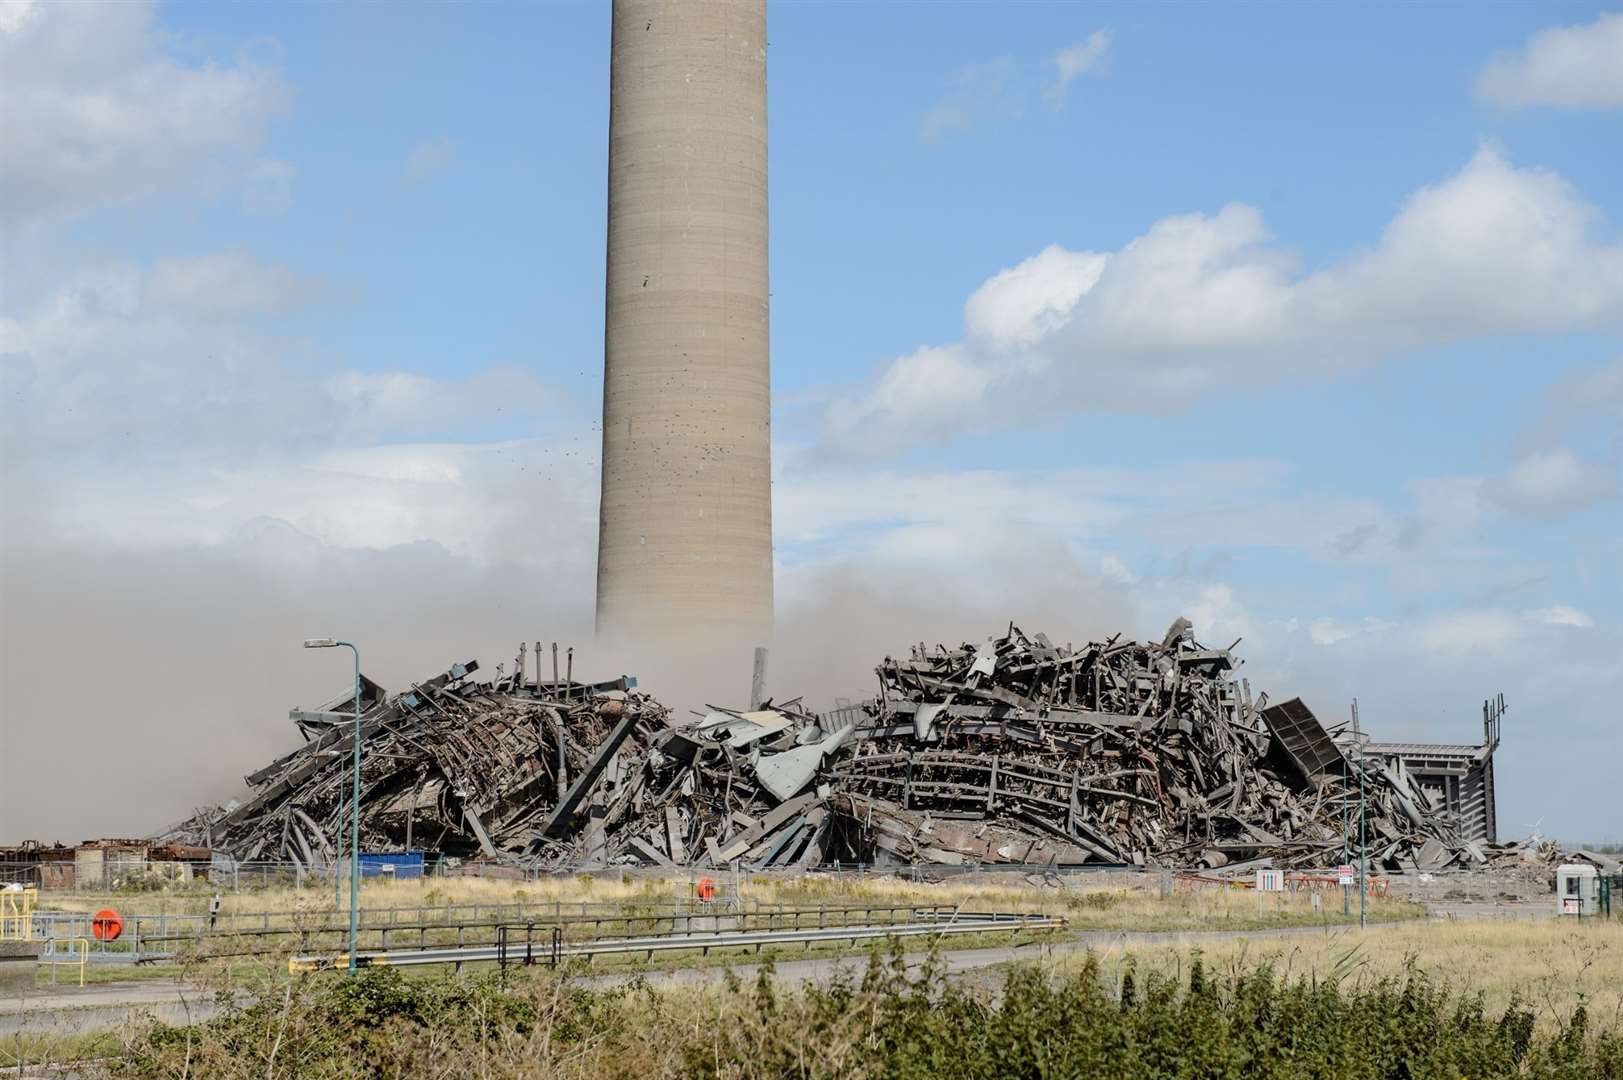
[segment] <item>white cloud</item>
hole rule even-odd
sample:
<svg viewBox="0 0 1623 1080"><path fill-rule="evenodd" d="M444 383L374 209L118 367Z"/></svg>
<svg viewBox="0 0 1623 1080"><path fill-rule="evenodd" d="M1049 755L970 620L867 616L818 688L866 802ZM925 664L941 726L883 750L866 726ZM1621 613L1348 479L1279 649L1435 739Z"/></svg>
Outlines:
<svg viewBox="0 0 1623 1080"><path fill-rule="evenodd" d="M970 337L994 346L1031 346L1064 323L1079 300L1097 284L1109 257L1091 252L1072 252L1053 244L1038 254L993 276L974 292L965 304L966 328Z"/></svg>
<svg viewBox="0 0 1623 1080"><path fill-rule="evenodd" d="M1531 452L1519 460L1508 472L1490 479L1483 487L1484 496L1511 512L1545 516L1555 516L1575 512L1616 496L1618 489L1617 468L1583 461L1569 449L1560 447Z"/></svg>
<svg viewBox="0 0 1623 1080"><path fill-rule="evenodd" d="M402 371L349 372L313 344L285 336L276 318L318 304L349 299L354 289L237 253L161 261L147 268L122 263L81 270L25 310L0 320L0 448L11 472L113 458L127 463L169 461L188 464L200 456L225 469L262 454L353 446L388 438L454 437L471 430L500 432L548 407L549 393L531 374L499 368L462 381L431 379Z"/></svg>
<svg viewBox="0 0 1623 1080"><path fill-rule="evenodd" d="M1451 655L1482 653L1495 654L1502 653L1525 636L1528 631L1524 621L1507 612L1496 610L1467 610L1439 616L1426 621L1418 627L1419 642L1426 650Z"/></svg>
<svg viewBox="0 0 1623 1080"><path fill-rule="evenodd" d="M1342 623L1327 617L1316 618L1308 624L1309 639L1313 644L1321 646L1333 646L1362 636L1389 632L1397 625L1391 621L1367 615L1361 621L1354 623Z"/></svg>
<svg viewBox="0 0 1623 1080"><path fill-rule="evenodd" d="M1535 622L1552 626L1588 629L1594 627L1595 623L1592 617L1580 610L1566 605L1557 605L1528 612L1527 617Z"/></svg>
<svg viewBox="0 0 1623 1080"><path fill-rule="evenodd" d="M1545 106L1588 108L1623 108L1623 13L1608 13L1587 24L1546 29L1534 34L1519 51L1497 56L1484 67L1475 85L1478 98L1508 107Z"/></svg>
<svg viewBox="0 0 1623 1080"><path fill-rule="evenodd" d="M1372 248L1304 275L1292 254L1274 243L1257 209L1235 203L1215 213L1166 217L1116 252L1074 252L1054 246L988 280L966 303L966 341L922 350L882 366L868 385L836 398L826 414L829 452L860 456L969 428L1028 422L1066 410L1163 412L1181 408L1214 391L1335 373L1422 347L1495 334L1563 331L1623 323L1623 247L1599 239L1599 215L1553 172L1512 166L1498 149L1483 147L1459 173L1413 194Z"/></svg>
<svg viewBox="0 0 1623 1080"><path fill-rule="evenodd" d="M350 299L353 290L282 266L262 262L248 253L239 251L161 260L139 279L139 307L151 312L167 312L178 316L216 320L249 316L285 314L313 304Z"/></svg>
<svg viewBox="0 0 1623 1080"><path fill-rule="evenodd" d="M0 71L5 71L5 92L0 98L0 129L6 149L0 155L0 214L14 220L81 211L174 188L216 186L238 176L248 185L249 204L271 209L285 200L285 165L253 159L268 119L289 106L289 94L276 68L261 60L242 55L231 62L185 63L166 52L167 38L153 27L154 5L137 1L112 4L24 2L9 4L0 26Z"/></svg>
<svg viewBox="0 0 1623 1080"><path fill-rule="evenodd" d="M449 139L439 138L421 142L412 150L404 166L403 177L409 183L419 183L450 168L455 163L455 150Z"/></svg>
<svg viewBox="0 0 1623 1080"><path fill-rule="evenodd" d="M934 140L955 132L969 129L985 121L1017 118L1023 111L1020 92L1015 84L1018 78L1018 67L1012 57L1004 56L992 60L968 64L954 75L952 90L923 115L920 130L923 139Z"/></svg>
<svg viewBox="0 0 1623 1080"><path fill-rule="evenodd" d="M1054 71L1053 80L1044 91L1045 98L1052 107L1058 108L1063 106L1067 89L1076 78L1084 74L1097 73L1101 70L1105 56L1113 37L1107 29L1094 32L1085 40L1060 49L1053 58Z"/></svg>
<svg viewBox="0 0 1623 1080"><path fill-rule="evenodd" d="M1129 568L1121 558L1112 554L1106 554L1099 559L1099 573L1104 579L1118 584L1130 586L1136 584L1139 579Z"/></svg>

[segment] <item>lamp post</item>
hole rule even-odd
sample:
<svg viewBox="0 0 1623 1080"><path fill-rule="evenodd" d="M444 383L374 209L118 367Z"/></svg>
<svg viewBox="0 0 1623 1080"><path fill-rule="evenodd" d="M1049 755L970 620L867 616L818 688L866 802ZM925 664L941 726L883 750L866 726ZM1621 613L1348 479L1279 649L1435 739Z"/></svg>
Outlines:
<svg viewBox="0 0 1623 1080"><path fill-rule="evenodd" d="M357 941L359 873L359 808L362 740L361 723L361 690L358 648L352 643L331 638L313 638L304 640L304 648L327 648L341 646L351 648L354 660L354 695L353 774L351 808L351 846L349 927L348 942L348 972L353 976L357 969ZM335 893L337 876L335 868Z"/></svg>
<svg viewBox="0 0 1623 1080"><path fill-rule="evenodd" d="M1368 900L1367 871L1366 800L1365 791L1364 744L1359 723L1358 705L1355 697L1352 704L1352 717L1354 734L1358 749L1359 811L1359 856L1358 885L1360 893L1360 928L1367 928Z"/></svg>

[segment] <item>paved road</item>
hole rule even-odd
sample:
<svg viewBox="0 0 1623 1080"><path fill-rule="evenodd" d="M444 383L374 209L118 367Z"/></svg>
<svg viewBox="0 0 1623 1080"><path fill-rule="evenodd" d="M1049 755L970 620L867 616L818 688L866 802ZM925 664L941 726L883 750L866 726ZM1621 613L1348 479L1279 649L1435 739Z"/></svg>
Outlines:
<svg viewBox="0 0 1623 1080"><path fill-rule="evenodd" d="M0 999L0 1038L21 1032L62 1037L117 1028L128 1020L147 1013L169 1024L191 1023L212 1016L216 1010L212 992L193 984L167 978L90 985L84 988L37 990L28 994Z"/></svg>

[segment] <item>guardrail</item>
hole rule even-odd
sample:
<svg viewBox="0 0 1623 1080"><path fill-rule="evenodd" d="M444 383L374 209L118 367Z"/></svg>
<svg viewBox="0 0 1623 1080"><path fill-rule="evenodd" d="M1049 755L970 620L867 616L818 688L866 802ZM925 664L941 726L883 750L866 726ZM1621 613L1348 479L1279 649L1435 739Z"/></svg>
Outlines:
<svg viewBox="0 0 1623 1080"><path fill-rule="evenodd" d="M84 987L86 962L91 958L89 938L79 938L55 938L47 941L45 952L39 957L39 963L48 965L50 969L50 984L54 986L57 982L56 971L57 966L77 966L79 970L79 987Z"/></svg>
<svg viewBox="0 0 1623 1080"><path fill-rule="evenodd" d="M404 966L493 962L502 966L537 963L535 930L548 930L539 956L552 966L568 959L644 952L651 959L654 952L696 949L707 955L711 949L743 947L759 949L765 945L865 940L930 935L939 936L1029 930L1063 929L1067 925L1064 917L1018 913L983 913L978 917L962 917L932 921L790 930L718 931L570 941L539 924L525 924L526 940L514 943L510 933L499 933L497 943L487 946L359 953L357 966ZM289 972L313 972L347 965L347 954L294 956L289 959Z"/></svg>
<svg viewBox="0 0 1623 1080"><path fill-rule="evenodd" d="M568 940L712 932L717 928L741 932L838 928L843 926L1000 917L1000 913L968 912L952 907L923 905L717 905L665 906L646 911L618 910L607 904L604 910L554 917L545 905L513 917L448 922L437 919L415 922L364 920L359 927L360 944L371 951L388 952L496 944L502 925L555 925ZM147 963L173 960L183 955L200 960L246 958L345 946L348 934L347 922L296 923L207 930L206 916L182 917L176 933L177 916L128 916L120 940L92 943L92 963ZM55 938L88 936L88 915L63 916L44 936Z"/></svg>

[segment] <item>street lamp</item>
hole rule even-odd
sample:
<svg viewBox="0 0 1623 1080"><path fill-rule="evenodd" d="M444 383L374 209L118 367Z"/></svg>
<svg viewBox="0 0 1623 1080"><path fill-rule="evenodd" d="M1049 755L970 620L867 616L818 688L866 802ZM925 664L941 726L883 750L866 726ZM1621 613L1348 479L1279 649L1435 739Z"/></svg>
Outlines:
<svg viewBox="0 0 1623 1080"><path fill-rule="evenodd" d="M349 948L348 971L353 976L357 969L357 945L359 866L359 811L362 739L361 722L361 690L358 648L352 643L331 638L311 638L304 641L304 648L329 648L343 646L351 649L354 659L354 697L353 774L351 812L351 878L348 944ZM338 876L335 869L335 895Z"/></svg>

